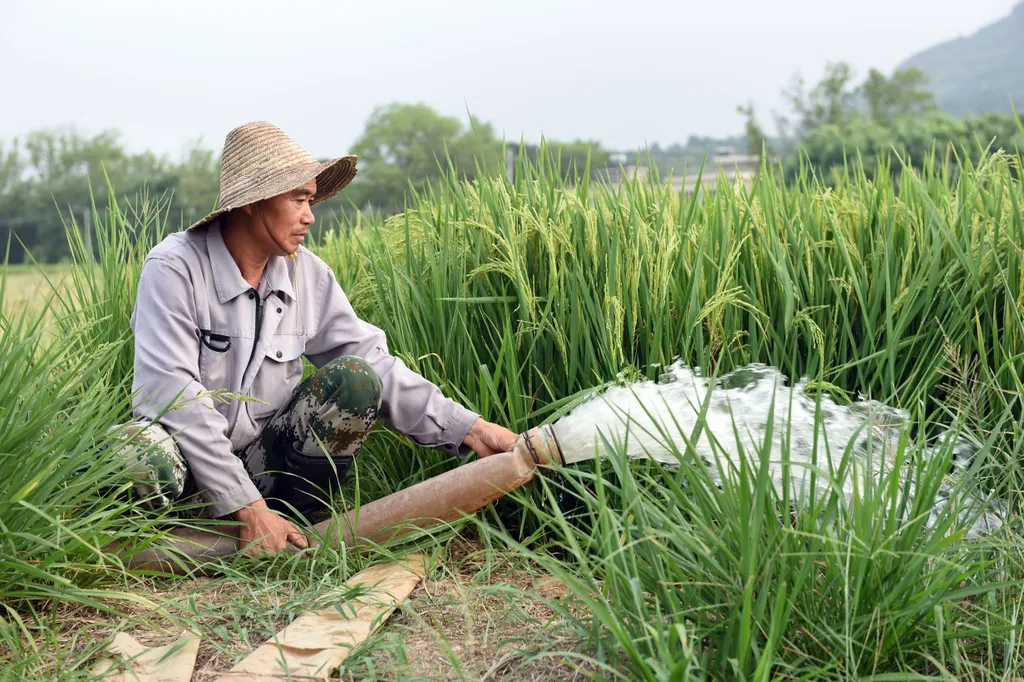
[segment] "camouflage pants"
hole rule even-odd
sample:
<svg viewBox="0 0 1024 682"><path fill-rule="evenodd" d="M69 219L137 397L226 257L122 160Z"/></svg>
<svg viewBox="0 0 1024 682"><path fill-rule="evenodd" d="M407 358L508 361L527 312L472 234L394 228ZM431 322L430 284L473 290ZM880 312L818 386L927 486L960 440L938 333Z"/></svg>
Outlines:
<svg viewBox="0 0 1024 682"><path fill-rule="evenodd" d="M241 459L248 474L269 505L283 511L293 507L305 515L327 504L330 492L338 487L376 420L381 401L382 384L374 369L363 358L342 356L326 364L296 388L288 402L268 421L255 440L234 455ZM129 450L128 459L135 497L148 509L164 508L180 497L193 495L197 491L185 460L174 441L159 424L141 420L123 427L123 437L131 443L147 446Z"/></svg>

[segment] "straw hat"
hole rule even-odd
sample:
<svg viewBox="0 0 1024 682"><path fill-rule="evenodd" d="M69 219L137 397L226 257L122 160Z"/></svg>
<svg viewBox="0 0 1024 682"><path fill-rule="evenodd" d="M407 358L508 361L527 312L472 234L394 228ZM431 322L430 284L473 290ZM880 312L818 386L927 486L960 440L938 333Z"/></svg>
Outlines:
<svg viewBox="0 0 1024 682"><path fill-rule="evenodd" d="M356 174L356 156L346 156L320 163L277 127L264 121L256 121L241 125L228 133L223 150L218 209L187 228L193 230L205 225L225 212L290 191L316 178L317 190L310 203L317 203L328 199L349 184Z"/></svg>

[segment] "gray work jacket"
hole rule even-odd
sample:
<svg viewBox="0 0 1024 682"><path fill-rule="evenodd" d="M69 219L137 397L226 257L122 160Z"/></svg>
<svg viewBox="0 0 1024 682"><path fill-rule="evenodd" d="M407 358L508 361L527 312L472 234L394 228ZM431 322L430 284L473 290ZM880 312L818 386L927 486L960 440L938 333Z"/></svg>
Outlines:
<svg viewBox="0 0 1024 682"><path fill-rule="evenodd" d="M478 415L443 395L438 387L406 367L401 360L389 354L384 332L357 317L329 266L303 247L294 258L271 257L256 292L244 279L224 243L219 219L206 228L169 235L146 256L130 326L135 334L134 388L136 416L156 420L173 436L214 516L226 515L261 497L234 453L252 442L268 419L287 401L303 376L302 356L318 367L341 355L361 356L373 366L383 383L381 416L419 444L460 455L469 452L461 443ZM264 401L212 401L210 394L222 390L245 395ZM257 295L262 303L262 326L256 335Z"/></svg>

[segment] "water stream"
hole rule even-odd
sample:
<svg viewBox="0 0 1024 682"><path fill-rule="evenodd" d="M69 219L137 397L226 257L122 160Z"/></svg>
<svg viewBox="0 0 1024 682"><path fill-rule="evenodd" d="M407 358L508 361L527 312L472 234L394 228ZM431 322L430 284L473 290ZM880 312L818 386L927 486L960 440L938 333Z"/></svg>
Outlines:
<svg viewBox="0 0 1024 682"><path fill-rule="evenodd" d="M827 472L838 465L852 441L851 471L842 477L842 490L847 499L852 498L854 481L863 481L867 473L876 475L882 467L891 472L902 431L910 426L907 412L870 400L860 400L841 406L825 394L819 400L805 391L805 379L792 386L777 368L753 364L720 377L709 390L709 380L690 368L676 362L664 372L658 382L648 380L612 387L578 406L553 426L567 464L593 458L602 449L602 436L612 443L624 444L630 458L650 457L671 466L679 463L668 440L681 452L687 451L686 441L696 426L704 400L709 399L703 429L693 449L710 467L715 482L722 481L714 462L739 467L739 452L744 452L750 462L763 447L771 420L770 472L777 489L782 491L785 442L789 441L791 496L797 505L808 495L816 440L818 477L815 486L821 494L837 487ZM954 472L965 468L973 451L966 440L954 446ZM973 534L1001 526L997 512L988 510L970 529ZM950 475L944 483L931 516L950 502L954 479ZM959 508L971 509L976 500L962 493L956 493ZM820 420L815 418L820 401Z"/></svg>

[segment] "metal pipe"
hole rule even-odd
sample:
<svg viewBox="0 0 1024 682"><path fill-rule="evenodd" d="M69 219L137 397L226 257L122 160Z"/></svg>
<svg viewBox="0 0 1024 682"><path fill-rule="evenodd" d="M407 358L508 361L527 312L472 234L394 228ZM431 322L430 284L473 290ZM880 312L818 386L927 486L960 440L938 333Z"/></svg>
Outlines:
<svg viewBox="0 0 1024 682"><path fill-rule="evenodd" d="M323 540L336 547L339 540L349 546L381 542L414 529L450 522L480 509L532 480L538 466L563 465L564 459L553 430L546 425L521 434L510 452L496 454L457 468L362 506L358 510L339 515L340 530L333 519L315 525L307 537L313 547ZM181 574L196 570L202 563L230 556L238 551L238 539L232 532L217 534L195 530L183 529L173 531L160 541L136 552L131 544L107 547L124 558L126 567L135 570L150 570Z"/></svg>

